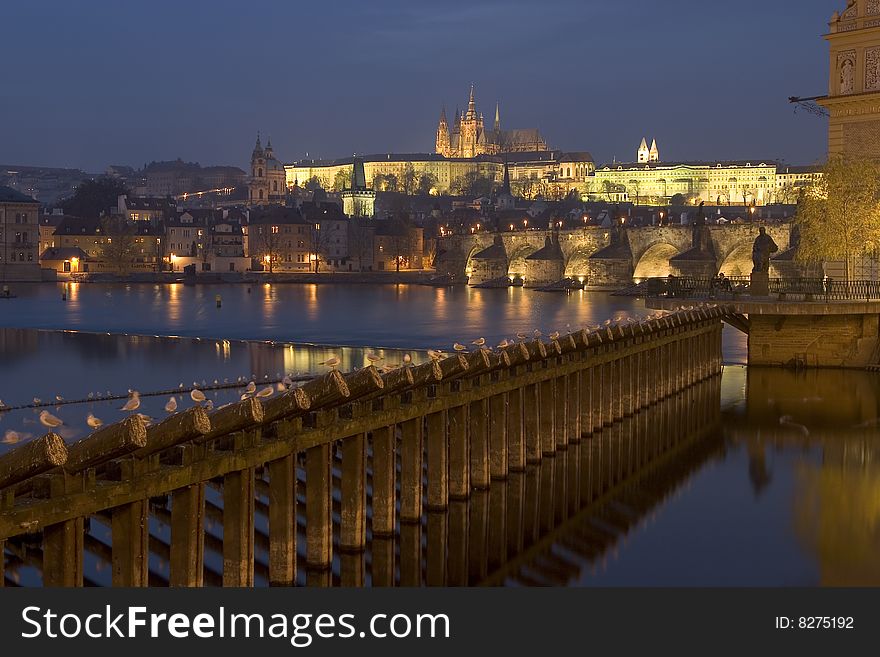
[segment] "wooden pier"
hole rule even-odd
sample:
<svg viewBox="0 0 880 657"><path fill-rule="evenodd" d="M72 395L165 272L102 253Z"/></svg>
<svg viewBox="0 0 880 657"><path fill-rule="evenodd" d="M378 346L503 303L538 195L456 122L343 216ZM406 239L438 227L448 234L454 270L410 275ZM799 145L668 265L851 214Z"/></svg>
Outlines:
<svg viewBox="0 0 880 657"><path fill-rule="evenodd" d="M660 318L568 334L551 341L529 340L498 350L478 350L380 374L373 366L347 374L332 371L267 401L249 399L211 411L196 406L147 428L136 415L68 446L52 432L0 457L0 550L4 555L0 584L16 584L15 569L23 565L37 569L45 586L81 586L92 583L86 564L107 564L114 586L293 585L467 585L491 580L490 574L650 461L693 433L669 433L649 422L638 442L604 442L624 428L641 425L673 402L695 404L721 373L722 307L675 312ZM595 481L584 474L584 459L612 459L620 473L576 496L571 481ZM501 550L497 523L511 519L514 531ZM565 511L557 511L554 481L564 483ZM710 402L691 416L709 418ZM674 406L685 419L691 407ZM430 552L425 562L423 532ZM467 545L480 547L475 557ZM522 512L510 515L512 503Z"/></svg>

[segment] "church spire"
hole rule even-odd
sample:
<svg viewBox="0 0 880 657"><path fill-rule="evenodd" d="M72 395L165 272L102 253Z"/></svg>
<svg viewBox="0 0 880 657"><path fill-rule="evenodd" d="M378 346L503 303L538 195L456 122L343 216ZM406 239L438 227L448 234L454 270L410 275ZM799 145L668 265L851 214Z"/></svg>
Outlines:
<svg viewBox="0 0 880 657"><path fill-rule="evenodd" d="M439 123L442 125L448 125L448 123L445 110L445 105L443 105L441 109L440 119Z"/></svg>
<svg viewBox="0 0 880 657"><path fill-rule="evenodd" d="M502 192L508 195L511 195L510 176L508 163L505 159L504 168L503 183Z"/></svg>
<svg viewBox="0 0 880 657"><path fill-rule="evenodd" d="M494 132L500 132L500 104L496 101L496 109L494 123Z"/></svg>
<svg viewBox="0 0 880 657"><path fill-rule="evenodd" d="M472 84L470 89L470 93L467 114L466 118L471 120L476 118L475 99L474 85Z"/></svg>

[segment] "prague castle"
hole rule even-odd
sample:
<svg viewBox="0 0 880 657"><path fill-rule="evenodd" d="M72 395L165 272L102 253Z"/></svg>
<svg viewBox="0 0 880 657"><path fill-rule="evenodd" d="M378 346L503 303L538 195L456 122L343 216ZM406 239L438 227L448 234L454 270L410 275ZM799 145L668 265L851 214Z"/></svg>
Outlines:
<svg viewBox="0 0 880 657"><path fill-rule="evenodd" d="M441 112L435 140L435 153L452 158L471 158L481 155L495 155L509 153L537 152L550 150L537 129L525 129L501 130L500 107L496 104L494 123L490 131L485 128L483 113L477 113L473 85L471 85L467 111L459 113L456 109L453 125L449 125L444 108Z"/></svg>
<svg viewBox="0 0 880 657"><path fill-rule="evenodd" d="M880 159L880 0L849 0L844 11L833 15L829 24L829 33L824 36L830 47L830 78L828 95L817 101L829 111L829 155L845 154L850 156Z"/></svg>

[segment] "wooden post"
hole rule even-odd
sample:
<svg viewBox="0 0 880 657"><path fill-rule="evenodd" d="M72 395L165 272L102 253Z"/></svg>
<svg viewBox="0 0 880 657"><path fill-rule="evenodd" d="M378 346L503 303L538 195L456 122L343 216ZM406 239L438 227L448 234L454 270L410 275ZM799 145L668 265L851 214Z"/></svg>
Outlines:
<svg viewBox="0 0 880 657"><path fill-rule="evenodd" d="M468 430L467 423L467 406L456 406L448 410L448 486L449 498L458 500L467 499L470 493L470 468L467 435Z"/></svg>
<svg viewBox="0 0 880 657"><path fill-rule="evenodd" d="M525 440L525 450L527 463L540 463L542 450L541 448L540 417L541 413L538 401L538 390L539 386L533 384L525 387L523 394L523 417Z"/></svg>
<svg viewBox="0 0 880 657"><path fill-rule="evenodd" d="M405 421L401 425L401 447L400 518L402 523L419 523L422 515L422 488L423 444L422 439L424 418L419 417L414 419Z"/></svg>
<svg viewBox="0 0 880 657"><path fill-rule="evenodd" d="M77 518L46 527L43 532L43 586L48 587L81 587L83 583L83 557L84 523L82 518Z"/></svg>
<svg viewBox="0 0 880 657"><path fill-rule="evenodd" d="M523 509L523 543L524 547L528 547L537 542L540 535L539 512L540 482L541 466L526 469L525 478L525 487Z"/></svg>
<svg viewBox="0 0 880 657"><path fill-rule="evenodd" d="M509 465L508 442L508 394L494 395L489 401L489 430L490 452L489 459L490 475L493 480L503 479L507 477Z"/></svg>
<svg viewBox="0 0 880 657"><path fill-rule="evenodd" d="M427 489L426 510L441 511L447 508L449 496L448 479L447 428L447 415L445 411L429 414L426 421L427 435L426 439L427 465Z"/></svg>
<svg viewBox="0 0 880 657"><path fill-rule="evenodd" d="M556 451L556 445L555 424L556 416L554 399L555 385L553 379L547 379L538 384L539 401L538 406L540 441L540 448L543 456L552 456Z"/></svg>
<svg viewBox="0 0 880 657"><path fill-rule="evenodd" d="M568 442L573 443L580 442L582 434L581 423L581 396L580 387L582 370L568 375L567 386L567 398L566 402L567 416L567 421L566 425Z"/></svg>
<svg viewBox="0 0 880 657"><path fill-rule="evenodd" d="M616 374L614 371L614 361L608 361L603 365L602 388L602 417L604 426L609 427L612 425L615 419L614 412L614 392L616 388Z"/></svg>
<svg viewBox="0 0 880 657"><path fill-rule="evenodd" d="M254 468L249 468L229 473L224 476L223 491L223 586L246 587L254 586L254 507L255 497Z"/></svg>
<svg viewBox="0 0 880 657"><path fill-rule="evenodd" d="M297 483L295 454L268 463L269 483L269 582L270 586L294 586L296 582L296 549L297 527L296 491Z"/></svg>
<svg viewBox="0 0 880 657"><path fill-rule="evenodd" d="M149 526L149 509L147 500L139 500L111 510L112 558L112 583L114 587L144 587L148 585L149 570L148 566L149 552L148 546Z"/></svg>
<svg viewBox="0 0 880 657"><path fill-rule="evenodd" d="M391 425L372 431L372 523L371 527L373 536L388 537L393 536L395 532L396 449L395 426Z"/></svg>
<svg viewBox="0 0 880 657"><path fill-rule="evenodd" d="M307 522L306 526L307 548L307 564L310 569L322 570L329 569L332 563L332 540L333 536L332 515L332 494L331 449L330 444L323 444L306 450L306 502Z"/></svg>
<svg viewBox="0 0 880 657"><path fill-rule="evenodd" d="M591 435L593 431L592 390L592 378L595 368L591 367L579 371L579 396L580 400L579 405L579 424L581 436L585 438Z"/></svg>
<svg viewBox="0 0 880 657"><path fill-rule="evenodd" d="M490 483L489 444L488 430L489 426L489 408L488 399L483 398L469 403L469 434L468 438L469 448L471 487L477 489L484 490L488 488Z"/></svg>
<svg viewBox="0 0 880 657"><path fill-rule="evenodd" d="M171 497L171 528L170 587L199 587L203 586L204 560L204 539L205 485L201 483L173 491Z"/></svg>
<svg viewBox="0 0 880 657"><path fill-rule="evenodd" d="M523 407L524 393L523 388L519 387L507 394L507 435L508 471L513 472L522 472L526 466L526 453L523 418Z"/></svg>
<svg viewBox="0 0 880 657"><path fill-rule="evenodd" d="M341 552L340 557L340 586L352 588L355 587L359 588L365 586L365 553L362 551L354 551Z"/></svg>
<svg viewBox="0 0 880 657"><path fill-rule="evenodd" d="M605 383L605 365L598 365L592 368L591 385L591 400L590 404L592 419L591 423L592 427L592 433L596 433L601 431L604 424L603 410L604 406L604 395L603 390Z"/></svg>
<svg viewBox="0 0 880 657"><path fill-rule="evenodd" d="M359 434L344 439L342 443L342 462L339 549L345 551L362 551L366 546L366 434Z"/></svg>
<svg viewBox="0 0 880 657"><path fill-rule="evenodd" d="M554 432L556 449L565 449L568 444L568 409L569 401L568 378L567 374L554 379L554 397L552 401L552 405L554 410Z"/></svg>

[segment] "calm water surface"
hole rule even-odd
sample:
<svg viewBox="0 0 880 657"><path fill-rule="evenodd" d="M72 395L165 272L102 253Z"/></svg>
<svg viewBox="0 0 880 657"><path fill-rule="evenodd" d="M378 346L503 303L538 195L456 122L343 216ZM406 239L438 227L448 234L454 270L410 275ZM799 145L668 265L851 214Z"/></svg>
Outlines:
<svg viewBox="0 0 880 657"><path fill-rule="evenodd" d="M876 374L830 371L799 373L727 365L721 380L643 412L463 502L451 505L448 513L426 515L421 527L406 527L388 547L397 564L391 575L395 583L434 583L528 585L611 586L880 585L880 431L880 380ZM616 313L645 314L639 301L593 293L559 295L517 290L438 289L414 286L259 286L177 287L81 285L62 303L58 286L18 287L19 299L0 301L0 380L0 399L11 405L108 393L183 389L182 406L192 385L255 378L261 386L278 375L318 371L330 352L341 356L345 370L364 365L368 350L395 364L408 352L418 363L425 349L484 336L491 341L538 327L545 331L598 323ZM120 418L121 401L52 405L69 440L84 436L88 411L109 422ZM0 413L0 432L41 435L35 408ZM365 584L385 577L375 544L365 558ZM742 358L743 340L726 334L725 360L733 364ZM99 555L89 555L90 578L99 584L110 577ZM143 413L160 417L167 395L144 399ZM39 580L26 563L12 564L12 573L25 583ZM342 583L352 568L337 557L335 583ZM239 389L209 393L219 404L238 397ZM175 338L105 335L109 332L184 336ZM21 330L9 327L67 329L75 332ZM303 343L345 344L353 347L319 347ZM103 525L96 521L91 532L100 539ZM216 293L223 294L223 308L213 307ZM156 535L167 531L157 519Z"/></svg>

